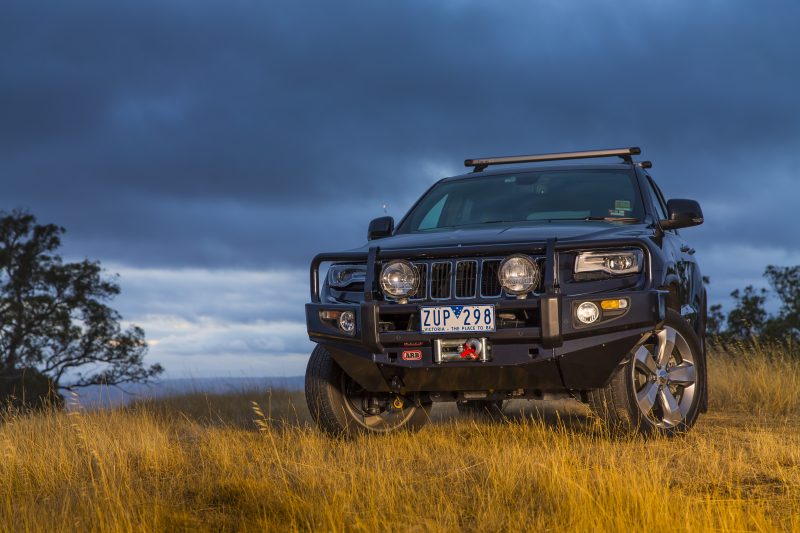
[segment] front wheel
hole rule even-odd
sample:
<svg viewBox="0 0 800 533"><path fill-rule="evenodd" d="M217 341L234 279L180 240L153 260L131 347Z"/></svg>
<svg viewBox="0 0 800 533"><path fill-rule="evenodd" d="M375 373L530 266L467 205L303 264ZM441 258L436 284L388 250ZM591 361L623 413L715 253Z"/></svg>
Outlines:
<svg viewBox="0 0 800 533"><path fill-rule="evenodd" d="M388 393L376 393L367 391L346 374L332 358L329 352L319 344L312 353L307 367L305 379L305 394L310 414L318 426L327 433L337 436L352 436L364 433L386 433L402 429L417 430L427 422L432 403L417 396L411 397Z"/></svg>
<svg viewBox="0 0 800 533"><path fill-rule="evenodd" d="M699 339L689 324L675 311L669 309L663 327L656 331L631 353L617 370L606 387L589 391L587 396L591 409L610 429L643 434L661 433L669 436L686 431L696 422L705 394L705 362Z"/></svg>

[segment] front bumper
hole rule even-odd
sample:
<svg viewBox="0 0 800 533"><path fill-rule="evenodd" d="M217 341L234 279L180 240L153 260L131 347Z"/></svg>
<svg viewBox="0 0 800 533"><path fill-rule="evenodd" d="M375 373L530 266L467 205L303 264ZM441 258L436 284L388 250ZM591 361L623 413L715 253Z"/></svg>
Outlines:
<svg viewBox="0 0 800 533"><path fill-rule="evenodd" d="M651 332L665 319L666 295L663 291L649 290L613 294L613 298L628 298L630 307L626 314L607 323L577 328L572 319L572 305L588 300L586 296L540 297L495 302L496 310L527 308L543 317L540 327L505 328L489 333L474 334L488 339L492 346L492 360L483 362L476 361L433 363L433 338L462 338L469 335L458 333L431 335L413 331L379 332L378 325L383 314L389 312L393 315L418 312L419 305L378 302L364 302L359 305L321 303L306 304L306 316L309 336L312 341L325 345L339 365L354 379L369 390L386 391L399 387L407 391L451 391L535 389L539 390L588 389L603 386L623 357L631 351L646 333ZM319 319L322 310L351 310L356 315L356 331L354 336L343 335L336 327ZM423 353L420 360L406 361L401 358L402 351L410 349L418 350ZM543 307L550 307L557 318L549 324ZM552 323L558 324L555 332Z"/></svg>
<svg viewBox="0 0 800 533"><path fill-rule="evenodd" d="M524 299L474 300L470 304L491 303L497 312L523 312L534 319L521 326L500 327L494 332L475 333L423 334L411 327L402 331L382 331L380 326L387 316L398 317L419 313L420 304L401 304L377 300L373 291L365 291L365 300L358 304L323 302L319 299L318 270L320 255L312 265L312 302L306 305L307 329L311 340L324 346L347 374L367 390L378 392L554 391L591 389L605 385L622 359L663 322L666 312L666 292L650 288L585 295L561 295L554 287L554 264L559 264L552 245L548 243L545 271L545 293ZM462 338L472 336L485 337L493 348L490 361L459 361L436 363L433 357L433 339ZM621 316L589 326L580 326L574 320L573 308L586 300L596 301L605 298L626 298L629 303L628 310ZM335 325L321 319L320 312L325 310L352 311L356 318L356 330L353 336L344 335ZM377 250L373 249L369 253L367 287L373 286L369 276L376 260ZM402 351L411 349L421 351L420 360L403 360ZM464 304L463 301L436 301L437 305Z"/></svg>

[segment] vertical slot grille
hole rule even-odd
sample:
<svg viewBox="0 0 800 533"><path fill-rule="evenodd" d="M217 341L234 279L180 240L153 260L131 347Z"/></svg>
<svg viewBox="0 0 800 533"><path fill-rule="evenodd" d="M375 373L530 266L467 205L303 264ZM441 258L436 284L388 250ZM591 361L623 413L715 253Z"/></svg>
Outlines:
<svg viewBox="0 0 800 533"><path fill-rule="evenodd" d="M476 259L449 259L420 261L412 263L418 271L420 282L417 293L409 300L422 301L434 299L438 300L484 298L501 298L505 294L498 278L499 267L503 259L498 258ZM540 258L535 258L540 269L544 269L544 260ZM542 281L533 291L542 292Z"/></svg>
<svg viewBox="0 0 800 533"><path fill-rule="evenodd" d="M498 275L501 260L488 260L483 262L483 267L481 279L481 295L485 297L495 297L501 295L501 286L499 282Z"/></svg>
<svg viewBox="0 0 800 533"><path fill-rule="evenodd" d="M427 269L428 265L424 263L414 263L414 266L417 268L419 276L419 288L416 295L410 299L419 300L423 300L427 298Z"/></svg>
<svg viewBox="0 0 800 533"><path fill-rule="evenodd" d="M443 299L450 298L451 274L451 263L434 263L431 265L430 288L430 297L432 298Z"/></svg>
<svg viewBox="0 0 800 533"><path fill-rule="evenodd" d="M458 298L471 298L476 296L477 265L477 261L459 261L456 265L455 288L455 296Z"/></svg>

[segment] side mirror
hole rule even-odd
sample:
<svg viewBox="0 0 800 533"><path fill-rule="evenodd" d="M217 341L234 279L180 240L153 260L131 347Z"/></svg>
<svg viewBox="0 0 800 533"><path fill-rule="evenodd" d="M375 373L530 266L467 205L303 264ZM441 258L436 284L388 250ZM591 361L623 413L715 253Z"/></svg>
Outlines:
<svg viewBox="0 0 800 533"><path fill-rule="evenodd" d="M368 230L368 240L372 240L390 236L394 229L394 219L390 216L375 218L370 222Z"/></svg>
<svg viewBox="0 0 800 533"><path fill-rule="evenodd" d="M704 220L701 208L698 202L690 199L672 199L667 202L667 207L668 219L660 221L661 227L666 230L671 229L676 229L694 226L702 224Z"/></svg>

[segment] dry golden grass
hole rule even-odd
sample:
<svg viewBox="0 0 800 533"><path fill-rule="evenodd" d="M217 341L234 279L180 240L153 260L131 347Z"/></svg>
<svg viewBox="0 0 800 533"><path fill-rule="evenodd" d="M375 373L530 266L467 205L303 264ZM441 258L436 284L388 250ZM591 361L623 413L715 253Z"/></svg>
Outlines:
<svg viewBox="0 0 800 533"><path fill-rule="evenodd" d="M741 345L728 348L727 354L714 354L709 366L709 376L711 385L710 404L715 411L738 410L751 412L760 418L782 417L796 415L800 416L800 352L788 353L786 348L778 346L753 346Z"/></svg>
<svg viewBox="0 0 800 533"><path fill-rule="evenodd" d="M769 357L715 356L711 363L711 409L689 435L673 439L611 439L603 433L578 403L540 404L518 402L507 420L498 422L459 418L451 406L434 409L434 422L416 435L401 434L344 441L328 439L309 426L302 394L285 392L215 396L194 395L112 411L37 414L23 417L8 416L0 426L0 529L11 531L77 530L114 531L230 530L477 531L613 531L800 530L800 361L778 351ZM250 402L255 400L265 416L257 415Z"/></svg>

